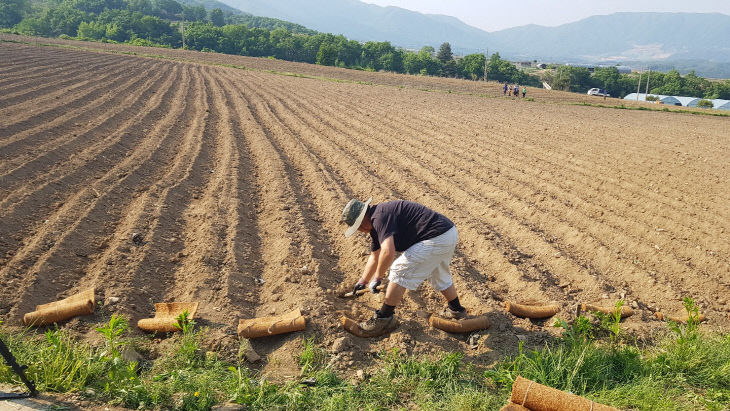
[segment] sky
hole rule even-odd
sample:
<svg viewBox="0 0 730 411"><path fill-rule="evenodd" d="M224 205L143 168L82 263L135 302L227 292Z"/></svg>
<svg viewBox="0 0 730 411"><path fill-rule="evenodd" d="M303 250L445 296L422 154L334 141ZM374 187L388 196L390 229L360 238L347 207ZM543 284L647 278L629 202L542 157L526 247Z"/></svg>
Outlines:
<svg viewBox="0 0 730 411"><path fill-rule="evenodd" d="M546 26L556 26L594 15L603 15L618 12L688 12L705 13L716 12L730 15L730 0L562 0L361 0L368 3L384 6L395 6L428 14L442 14L456 17L468 24L487 31L494 31L529 24L536 24Z"/></svg>

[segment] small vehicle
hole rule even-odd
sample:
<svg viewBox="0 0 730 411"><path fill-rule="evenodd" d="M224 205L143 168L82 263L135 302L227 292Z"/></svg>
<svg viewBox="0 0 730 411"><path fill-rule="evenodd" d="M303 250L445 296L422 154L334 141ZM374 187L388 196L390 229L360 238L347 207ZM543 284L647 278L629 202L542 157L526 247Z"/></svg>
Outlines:
<svg viewBox="0 0 730 411"><path fill-rule="evenodd" d="M610 94L608 93L603 89L597 88L591 88L587 93L587 95L599 96L604 97L610 97Z"/></svg>

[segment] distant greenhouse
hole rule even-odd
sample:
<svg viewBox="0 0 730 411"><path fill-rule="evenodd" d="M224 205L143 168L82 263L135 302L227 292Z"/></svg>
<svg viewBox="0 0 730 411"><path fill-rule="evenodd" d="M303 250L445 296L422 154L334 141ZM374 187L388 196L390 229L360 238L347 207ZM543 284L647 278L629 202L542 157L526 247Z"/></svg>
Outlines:
<svg viewBox="0 0 730 411"><path fill-rule="evenodd" d="M658 96L662 104L668 105L681 106L683 106L681 102L677 97L673 96Z"/></svg>
<svg viewBox="0 0 730 411"><path fill-rule="evenodd" d="M658 98L661 103L667 105L682 106L682 102L676 97L672 96L661 95L655 94L648 94L648 96L652 96ZM632 93L623 98L626 100L641 101L646 101L647 94L643 93L638 93L638 99L637 97L637 93Z"/></svg>
<svg viewBox="0 0 730 411"><path fill-rule="evenodd" d="M713 104L713 108L715 109L724 110L730 110L730 100L718 99L713 99L715 100L711 100Z"/></svg>
<svg viewBox="0 0 730 411"><path fill-rule="evenodd" d="M701 99L696 97L676 96L670 96L654 94L649 93L648 96L653 96L659 99L662 104L679 106L690 107L697 107ZM730 100L716 99L712 101L714 109L725 110L730 110ZM641 101L646 101L647 94L639 92L637 100L637 93L632 93L623 98L626 100Z"/></svg>
<svg viewBox="0 0 730 411"><path fill-rule="evenodd" d="M643 93L639 93L637 99L637 93L630 93L624 97L625 100L642 101L646 101L647 94ZM657 97L659 97L656 95L652 95Z"/></svg>
<svg viewBox="0 0 730 411"><path fill-rule="evenodd" d="M700 98L690 97L678 96L674 96L674 98L678 100L681 104L682 106L689 107L697 107L698 104L701 99Z"/></svg>

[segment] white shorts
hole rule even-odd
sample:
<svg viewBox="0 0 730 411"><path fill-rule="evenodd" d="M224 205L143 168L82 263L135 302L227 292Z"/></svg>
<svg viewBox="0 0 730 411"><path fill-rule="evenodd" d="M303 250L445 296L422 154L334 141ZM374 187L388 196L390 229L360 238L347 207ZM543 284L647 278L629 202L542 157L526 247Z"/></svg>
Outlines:
<svg viewBox="0 0 730 411"><path fill-rule="evenodd" d="M434 238L416 243L404 251L391 265L388 280L410 290L416 290L424 280L428 279L435 290L442 291L450 287L453 283L449 267L458 239L458 232L455 226L446 232Z"/></svg>

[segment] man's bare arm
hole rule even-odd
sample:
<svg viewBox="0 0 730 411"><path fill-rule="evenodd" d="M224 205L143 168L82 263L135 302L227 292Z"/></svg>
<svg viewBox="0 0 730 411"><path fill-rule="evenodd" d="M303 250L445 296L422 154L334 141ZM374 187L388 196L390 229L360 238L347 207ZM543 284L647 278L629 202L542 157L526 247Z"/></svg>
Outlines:
<svg viewBox="0 0 730 411"><path fill-rule="evenodd" d="M384 240L381 244L380 252L378 257L378 261L376 273L376 278L384 278L386 275L396 256L396 253L393 235Z"/></svg>
<svg viewBox="0 0 730 411"><path fill-rule="evenodd" d="M361 277L360 282L363 284L367 284L372 279L376 272L380 250L372 251L369 256Z"/></svg>

